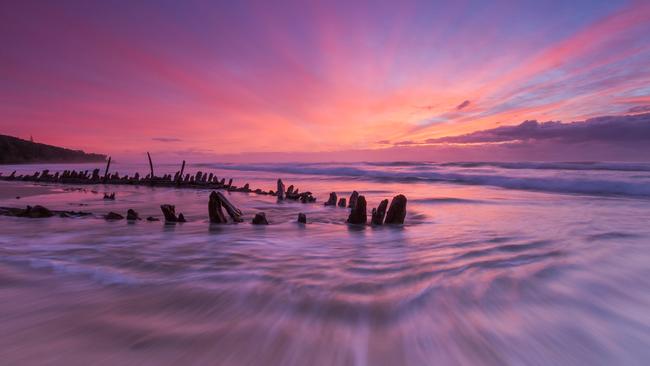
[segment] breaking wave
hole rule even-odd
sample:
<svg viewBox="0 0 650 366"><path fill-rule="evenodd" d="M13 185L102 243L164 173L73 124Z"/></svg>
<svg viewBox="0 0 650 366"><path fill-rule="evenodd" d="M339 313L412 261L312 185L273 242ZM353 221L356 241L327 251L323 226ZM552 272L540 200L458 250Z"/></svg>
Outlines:
<svg viewBox="0 0 650 366"><path fill-rule="evenodd" d="M440 166L459 167L473 168L474 167L495 167L505 169L524 169L547 170L560 170L597 171L601 170L606 171L614 171L645 172L650 171L650 164L640 163L621 163L585 162L561 162L557 163L543 162L459 162L457 163L446 163L440 164Z"/></svg>
<svg viewBox="0 0 650 366"><path fill-rule="evenodd" d="M465 171L449 168L450 164L415 163L407 165L403 163L398 167L393 163L383 169L376 164L370 165L354 164L292 163L294 164L203 164L203 166L229 170L273 172L289 174L341 177L389 182L442 182L456 184L483 185L510 189L572 194L624 196L637 197L650 197L650 182L644 179L627 180L623 177L610 178L597 173L563 177L559 174L553 176L532 174L524 176L509 175L506 171L495 169L494 174L488 173L483 169L477 172ZM582 163L556 163L560 166L565 167L571 164L590 166L598 166L603 170L622 170L627 166L630 171L638 171L647 166L642 164L601 165ZM537 163L503 163L522 169L539 169L545 171L553 169L551 164L536 168ZM460 166L470 168L475 167L496 166L495 163L454 163L453 167Z"/></svg>

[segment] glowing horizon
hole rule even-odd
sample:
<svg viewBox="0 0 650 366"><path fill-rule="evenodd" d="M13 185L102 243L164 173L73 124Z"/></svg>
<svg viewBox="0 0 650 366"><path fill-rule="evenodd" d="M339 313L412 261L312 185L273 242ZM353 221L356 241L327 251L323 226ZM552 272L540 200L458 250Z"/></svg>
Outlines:
<svg viewBox="0 0 650 366"><path fill-rule="evenodd" d="M208 155L255 152L307 152L375 149L518 124L527 119L573 121L601 115L623 114L650 104L650 3L618 1L557 3L459 2L455 4L426 2L317 4L252 2L245 4L201 2L147 2L112 4L82 1L61 3L10 2L0 5L0 36L2 40L0 96L1 133L93 152L126 156L144 151Z"/></svg>

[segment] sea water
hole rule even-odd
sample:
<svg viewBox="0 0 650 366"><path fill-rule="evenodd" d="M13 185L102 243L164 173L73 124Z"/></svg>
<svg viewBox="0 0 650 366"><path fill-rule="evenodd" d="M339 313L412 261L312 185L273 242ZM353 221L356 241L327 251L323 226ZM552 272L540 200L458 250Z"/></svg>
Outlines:
<svg viewBox="0 0 650 366"><path fill-rule="evenodd" d="M209 224L207 207L210 191L139 186L67 185L49 184L45 194L0 200L0 206L11 207L40 204L52 209L93 212L91 217L32 219L0 216L0 364L15 365L457 365L646 365L650 356L650 164L624 163L425 163L399 162L342 164L189 164L185 172L207 171L253 188L274 189L277 177L317 197L317 203L277 202L276 197L234 192L223 194L244 212L245 223L224 225ZM350 209L322 206L332 191L347 199L354 189L366 197L369 209L401 192L408 197L406 225L393 227L351 226L344 223ZM143 217L162 217L159 205L172 204L187 217L187 223L104 221L100 215L134 209ZM91 164L0 166L3 175L48 170L104 168ZM113 164L112 172L146 175L148 165ZM265 212L270 226L251 226L250 222L256 212ZM36 183L0 182L0 189L7 190ZM160 165L155 174L175 173L177 165ZM299 211L307 215L308 225L295 223ZM103 193L117 192L116 201L103 200Z"/></svg>

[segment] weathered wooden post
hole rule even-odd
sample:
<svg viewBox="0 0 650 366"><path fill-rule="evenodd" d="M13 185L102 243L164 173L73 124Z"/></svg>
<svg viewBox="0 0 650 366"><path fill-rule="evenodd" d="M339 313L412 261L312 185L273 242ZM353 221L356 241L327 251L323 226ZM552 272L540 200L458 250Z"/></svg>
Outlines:
<svg viewBox="0 0 650 366"><path fill-rule="evenodd" d="M385 224L403 224L405 219L406 213L407 198L401 194L394 197L393 198L388 209L385 219Z"/></svg>
<svg viewBox="0 0 650 366"><path fill-rule="evenodd" d="M242 212L226 199L226 197L220 192L213 191L210 195L209 199L208 208L210 222L215 223L226 223L227 221L224 214L223 215L222 206L227 211L228 215L232 218L233 222L242 222Z"/></svg>
<svg viewBox="0 0 650 366"><path fill-rule="evenodd" d="M108 177L108 174L111 162L111 157L109 156L105 170L104 179L103 177L103 181L105 184Z"/></svg>
<svg viewBox="0 0 650 366"><path fill-rule="evenodd" d="M180 185L181 181L182 181L184 172L185 164L186 163L185 160L183 160L182 165L177 184Z"/></svg>
<svg viewBox="0 0 650 366"><path fill-rule="evenodd" d="M388 199L383 199L377 208L373 208L372 211L372 221L371 221L373 225L382 225L384 221L385 216L387 207L389 202Z"/></svg>
<svg viewBox="0 0 650 366"><path fill-rule="evenodd" d="M367 220L366 203L365 197L363 195L359 195L356 199L355 207L352 207L350 214L347 220L348 223L353 224L366 224Z"/></svg>
<svg viewBox="0 0 650 366"><path fill-rule="evenodd" d="M335 206L337 203L337 196L336 192L331 192L329 197L328 201L323 204L326 206Z"/></svg>
<svg viewBox="0 0 650 366"><path fill-rule="evenodd" d="M268 221L264 212L261 212L256 214L251 223L254 225L269 225Z"/></svg>
<svg viewBox="0 0 650 366"><path fill-rule="evenodd" d="M348 203L348 207L354 209L355 205L356 206L359 195L360 194L356 191L353 191L351 195Z"/></svg>
<svg viewBox="0 0 650 366"><path fill-rule="evenodd" d="M285 190L285 186L280 178L277 181L277 186L276 195L278 200L284 200Z"/></svg>
<svg viewBox="0 0 650 366"><path fill-rule="evenodd" d="M151 157L148 151L147 153L150 166L150 178L153 184L154 175L154 173L153 166Z"/></svg>
<svg viewBox="0 0 650 366"><path fill-rule="evenodd" d="M213 223L227 223L227 220L222 210L222 203L219 196L214 190L209 197L208 209L210 222Z"/></svg>

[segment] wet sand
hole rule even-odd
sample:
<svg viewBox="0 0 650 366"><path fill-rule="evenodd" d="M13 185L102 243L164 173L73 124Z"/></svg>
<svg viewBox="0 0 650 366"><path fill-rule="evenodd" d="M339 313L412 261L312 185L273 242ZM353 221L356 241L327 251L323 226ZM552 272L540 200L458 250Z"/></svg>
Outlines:
<svg viewBox="0 0 650 366"><path fill-rule="evenodd" d="M4 200L7 199L14 199L17 197L25 197L59 193L60 191L52 187L29 184L21 182L0 182L0 199Z"/></svg>

